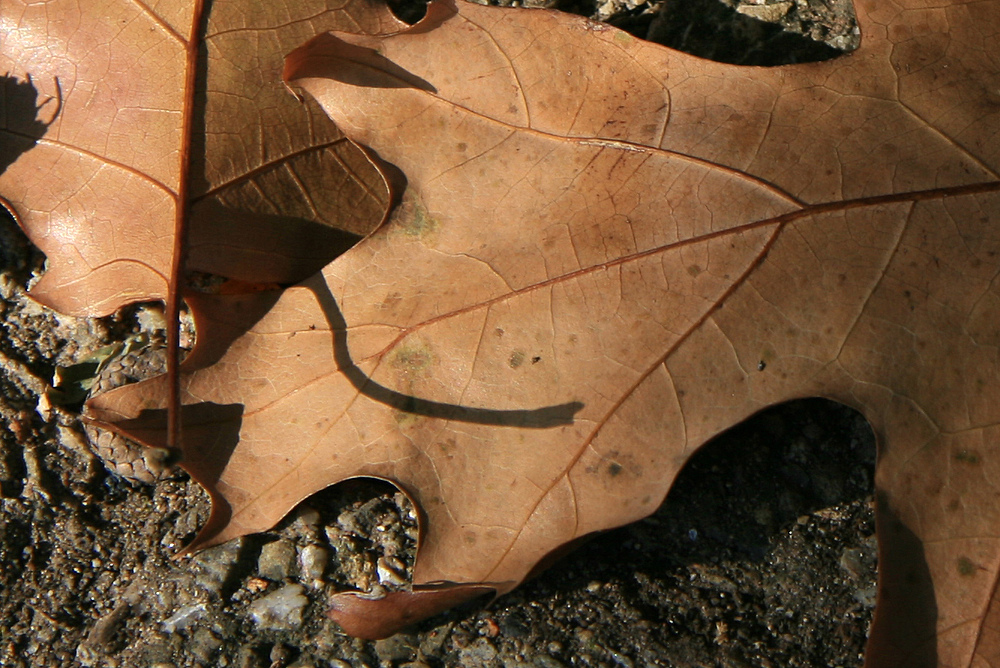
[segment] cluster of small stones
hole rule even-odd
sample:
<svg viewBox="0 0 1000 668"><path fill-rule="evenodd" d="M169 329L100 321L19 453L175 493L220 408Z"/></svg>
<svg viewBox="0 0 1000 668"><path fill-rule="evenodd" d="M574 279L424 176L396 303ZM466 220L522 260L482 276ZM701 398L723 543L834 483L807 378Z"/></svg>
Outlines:
<svg viewBox="0 0 1000 668"><path fill-rule="evenodd" d="M141 665L156 668L223 666L286 668L335 668L372 666L372 649L360 641L350 641L325 614L330 596L343 591L361 591L374 598L409 586L417 535L416 511L404 494L387 492L369 498L370 487L349 487L318 495L301 505L273 531L242 538L203 551L163 571L140 572L117 606L96 623L75 654L83 666ZM181 513L172 532L164 536L165 549L171 550L204 519L199 512Z"/></svg>

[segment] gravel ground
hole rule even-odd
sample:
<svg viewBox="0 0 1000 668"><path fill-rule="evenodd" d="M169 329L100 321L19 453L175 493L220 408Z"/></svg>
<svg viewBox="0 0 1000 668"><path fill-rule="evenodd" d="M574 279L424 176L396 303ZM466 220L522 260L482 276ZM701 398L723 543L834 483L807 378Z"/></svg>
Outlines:
<svg viewBox="0 0 1000 668"><path fill-rule="evenodd" d="M240 539L188 558L171 558L208 516L208 498L196 484L166 468L155 485L133 482L106 467L77 422L73 404L51 407L42 399L56 367L68 367L115 340L157 340L158 306L144 305L104 320L84 321L57 316L26 300L23 289L42 271L43 259L5 218L0 223L0 391L0 666L87 666L160 668L198 666L329 667L558 666L859 666L875 597L876 553L872 504L874 441L860 415L820 399L797 402L767 411L703 447L684 470L663 508L643 522L596 537L530 583L503 598L446 614L384 641L368 642L347 638L325 615L325 600L333 591L406 587L416 536L415 512L392 487L363 480L342 484L309 498L273 531ZM835 47L850 47L857 34L843 5L803 1L729 6L674 1L646 5L610 0L563 7L610 20L637 33L729 62L764 64L807 60L830 47L746 18L764 15ZM126 375L139 359L126 354L106 374Z"/></svg>

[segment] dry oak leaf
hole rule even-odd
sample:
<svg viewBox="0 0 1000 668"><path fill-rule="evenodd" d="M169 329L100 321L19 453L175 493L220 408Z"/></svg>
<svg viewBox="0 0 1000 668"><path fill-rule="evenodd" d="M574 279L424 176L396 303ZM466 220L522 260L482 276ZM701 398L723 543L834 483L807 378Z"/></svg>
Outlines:
<svg viewBox="0 0 1000 668"><path fill-rule="evenodd" d="M289 56L285 76L317 98L342 131L406 173L409 189L389 222L321 272L262 306L259 300L207 298L195 305L199 325L236 340L201 357L219 363L187 374L181 387L190 415L184 465L212 491L216 512L199 539L201 546L271 526L300 499L338 480L365 474L395 481L425 512L412 592L373 601L345 594L334 602L338 620L354 634L381 635L481 587L508 592L545 557L576 538L638 519L656 508L689 455L708 439L770 404L806 396L825 396L862 410L878 436L879 600L866 658L869 666L982 666L1000 661L998 493L1000 257L1000 2L865 2L856 7L863 38L858 52L830 62L765 69L718 65L640 41L609 27L554 13L435 3L422 23L393 36L321 35ZM98 398L93 415L142 433L143 410L164 406L162 380Z"/></svg>
<svg viewBox="0 0 1000 668"><path fill-rule="evenodd" d="M132 301L165 299L169 293L177 230L188 227L187 268L261 282L293 282L307 277L381 221L389 196L381 175L314 105L306 107L287 94L279 79L284 54L318 31L340 28L385 33L403 26L388 12L347 0L332 8L326 0L269 1L216 1L168 0L151 5L123 0L33 2L5 0L0 7L0 72L6 72L0 92L0 196L36 245L48 256L49 269L30 294L58 311L78 315L105 315ZM26 106L41 102L36 113L19 113ZM320 234L326 247L304 243Z"/></svg>

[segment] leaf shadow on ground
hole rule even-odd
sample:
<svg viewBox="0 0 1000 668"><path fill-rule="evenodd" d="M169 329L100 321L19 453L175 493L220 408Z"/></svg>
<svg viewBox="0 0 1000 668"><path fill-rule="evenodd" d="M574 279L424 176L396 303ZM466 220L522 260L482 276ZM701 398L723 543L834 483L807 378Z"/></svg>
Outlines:
<svg viewBox="0 0 1000 668"><path fill-rule="evenodd" d="M670 656L679 665L853 665L860 665L874 606L876 558L873 494L875 443L871 428L858 412L824 399L805 399L769 408L708 442L686 463L661 508L646 520L594 537L550 569L477 614L494 618L504 635L521 636L529 645L532 637L562 637L562 655L567 658L588 652L594 659L615 661L613 651L633 658L637 665ZM920 622L933 637L934 614ZM927 575L913 574L914 582L929 582ZM626 637L613 636L603 629L612 628ZM594 631L579 635L580 627ZM835 648L829 638L841 641Z"/></svg>

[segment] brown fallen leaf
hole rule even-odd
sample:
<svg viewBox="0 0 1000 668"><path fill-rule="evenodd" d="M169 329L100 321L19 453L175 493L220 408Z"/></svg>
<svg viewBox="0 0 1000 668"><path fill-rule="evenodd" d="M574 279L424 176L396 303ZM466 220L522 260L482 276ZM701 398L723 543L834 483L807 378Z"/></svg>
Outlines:
<svg viewBox="0 0 1000 668"><path fill-rule="evenodd" d="M996 93L1000 12L995 1L927 8L911 5L858 4L864 42L856 54L830 62L770 69L722 66L640 42L614 29L558 14L437 4L417 27L386 38L322 35L289 56L285 76L314 95L343 130L404 171L410 187L390 222L324 270L246 318L257 323L223 352L219 363L184 378L185 401L201 407L220 445L185 443L187 466L214 492L218 509L199 546L268 527L303 497L337 480L365 474L397 481L426 512L414 590L440 582L510 590L546 555L580 536L635 520L656 508L691 451L719 432L774 402L823 395L863 410L879 437L878 500L881 582L867 665L983 665L998 658L994 599L998 570L996 474L998 302L1000 101ZM94 414L111 421L161 405L162 381L97 399ZM394 630L366 617L373 609L398 618L395 599L382 599L342 618L357 634L378 635ZM201 323L235 333L246 326L215 298L195 305ZM231 418L212 417L212 405L226 406Z"/></svg>
<svg viewBox="0 0 1000 668"><path fill-rule="evenodd" d="M133 301L166 299L175 255L175 231L188 226L187 268L257 281L294 282L311 274L381 221L387 201L386 185L364 156L317 110L290 97L278 78L284 54L321 29L348 28L373 32L397 30L402 26L387 10L345 2L337 9L320 0L303 0L292 8L265 1L215 2L176 0L155 3L155 10L135 2L80 3L69 0L50 0L44 3L7 0L0 9L0 72L6 72L0 108L0 193L30 238L48 256L49 268L31 296L65 314L105 315ZM308 231L327 246L307 245L291 232ZM37 106L37 113L15 113L25 106Z"/></svg>
<svg viewBox="0 0 1000 668"><path fill-rule="evenodd" d="M552 13L436 5L416 27L379 40L342 34L318 37L289 57L285 75L314 95L344 131L404 171L410 186L389 223L310 279L284 293L194 298L200 337L184 380L186 468L212 492L216 507L199 545L267 528L303 497L346 476L371 475L397 481L426 514L413 594L368 601L347 595L334 602L343 624L359 635L378 635L488 588L507 592L550 553L576 538L640 518L657 507L686 458L707 439L769 404L804 396L827 396L863 410L879 437L880 596L867 665L984 665L998 661L996 491L997 266L1000 183L999 9L997 0L924 7L917 0L888 4L868 0L857 7L864 40L858 53L827 63L767 69L722 66L641 42L609 27ZM163 380L99 397L91 411L154 444L164 441L156 410L166 405ZM14 177L57 126L54 121L31 149L0 174L0 190L21 213Z"/></svg>

